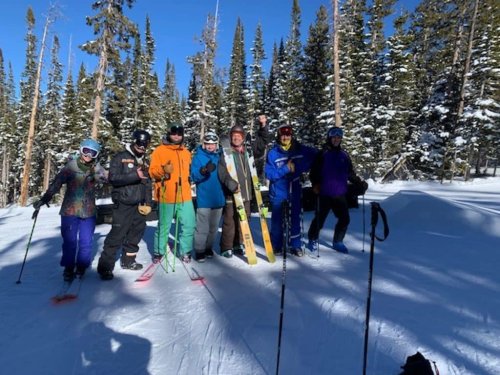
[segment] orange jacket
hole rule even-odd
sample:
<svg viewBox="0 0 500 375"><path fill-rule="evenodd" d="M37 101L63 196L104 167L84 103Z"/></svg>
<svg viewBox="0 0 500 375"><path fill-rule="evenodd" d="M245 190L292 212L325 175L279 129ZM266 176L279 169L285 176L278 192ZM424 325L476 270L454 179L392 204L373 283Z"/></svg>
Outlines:
<svg viewBox="0 0 500 375"><path fill-rule="evenodd" d="M191 201L192 197L189 179L191 160L191 154L187 148L182 145L162 144L155 149L151 155L151 161L149 169L150 177L155 180L154 187L154 199L159 202L166 203L171 203ZM169 162L173 165L173 170L169 177L164 171L163 166ZM162 188L162 179L163 177L164 191ZM179 195L176 201L176 193Z"/></svg>

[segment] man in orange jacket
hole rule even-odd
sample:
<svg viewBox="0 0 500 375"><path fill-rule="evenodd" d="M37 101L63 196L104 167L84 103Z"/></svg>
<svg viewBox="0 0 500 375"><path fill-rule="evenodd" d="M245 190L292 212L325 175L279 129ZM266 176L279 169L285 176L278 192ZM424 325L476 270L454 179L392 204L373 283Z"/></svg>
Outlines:
<svg viewBox="0 0 500 375"><path fill-rule="evenodd" d="M154 235L154 258L158 259L165 254L173 218L175 217L177 228L175 241L177 245L177 256L185 263L190 263L195 225L196 221L189 178L191 161L191 152L183 145L184 135L184 129L182 125L175 123L169 125L168 133L163 137L162 142L152 153L149 171L151 178L155 179L154 188L154 199L159 203L159 219L157 228Z"/></svg>

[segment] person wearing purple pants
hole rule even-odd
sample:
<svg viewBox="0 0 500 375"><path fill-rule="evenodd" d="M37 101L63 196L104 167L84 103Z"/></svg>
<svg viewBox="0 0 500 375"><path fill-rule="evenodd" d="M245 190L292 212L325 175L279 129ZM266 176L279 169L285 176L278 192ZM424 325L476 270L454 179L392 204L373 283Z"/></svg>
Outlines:
<svg viewBox="0 0 500 375"><path fill-rule="evenodd" d="M94 139L87 139L81 142L79 154L71 157L67 163L58 173L43 196L33 204L37 214L42 205L48 205L54 195L59 192L63 184L67 185L60 211L61 219L61 233L63 240L60 265L64 268L63 276L65 281L72 281L76 275L82 277L86 269L90 266L92 258L92 245L96 222L96 211L95 194L98 184L107 181L108 172L96 161L100 151L100 145Z"/></svg>

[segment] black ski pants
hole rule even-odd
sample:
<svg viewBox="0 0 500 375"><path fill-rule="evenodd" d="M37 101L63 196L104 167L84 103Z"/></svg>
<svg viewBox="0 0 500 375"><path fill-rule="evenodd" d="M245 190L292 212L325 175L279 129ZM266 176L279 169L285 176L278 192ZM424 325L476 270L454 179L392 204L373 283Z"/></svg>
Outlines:
<svg viewBox="0 0 500 375"><path fill-rule="evenodd" d="M320 230L322 229L330 210L332 210L337 219L337 224L336 222L333 241L336 242L343 241L350 222L350 218L347 201L345 196L327 197L329 196L319 196L319 202L318 200L319 207L316 208L315 216L310 226L308 233L308 240L318 240Z"/></svg>
<svg viewBox="0 0 500 375"><path fill-rule="evenodd" d="M102 271L107 270L113 270L115 264L117 253L121 248L124 253L137 253L139 249L138 245L142 238L146 228L146 217L140 214L137 205L126 205L118 202L113 209L112 218L112 227L104 242L104 247L99 260L98 269Z"/></svg>

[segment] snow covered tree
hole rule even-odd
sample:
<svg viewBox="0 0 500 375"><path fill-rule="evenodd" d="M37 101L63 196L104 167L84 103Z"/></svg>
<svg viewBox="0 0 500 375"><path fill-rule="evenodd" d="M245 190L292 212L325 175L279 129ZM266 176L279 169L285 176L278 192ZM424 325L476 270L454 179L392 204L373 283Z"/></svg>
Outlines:
<svg viewBox="0 0 500 375"><path fill-rule="evenodd" d="M266 82L262 62L266 57L264 47L262 27L260 23L258 23L256 31L252 49L251 49L253 60L250 66L249 89L250 91L249 118L255 118L260 112L266 112L265 104L266 86ZM254 126L254 122L252 122L250 129L251 135L255 131Z"/></svg>
<svg viewBox="0 0 500 375"><path fill-rule="evenodd" d="M229 77L227 85L225 89L224 103L225 111L225 122L227 130L232 126L238 124L247 128L248 122L247 110L248 106L248 97L247 78L245 58L244 39L244 27L239 18L238 18L234 36L229 73Z"/></svg>
<svg viewBox="0 0 500 375"><path fill-rule="evenodd" d="M298 125L302 122L303 96L303 90L302 86L303 82L303 54L300 29L301 25L301 11L298 0L293 0L291 14L291 22L289 34L285 44L285 58L283 62L283 71L286 75L284 90L285 97L283 101L286 121L293 125Z"/></svg>
<svg viewBox="0 0 500 375"><path fill-rule="evenodd" d="M61 107L62 103L61 93L62 89L62 65L59 61L58 55L60 48L58 36L54 36L51 51L51 59L50 70L48 74L48 79L47 88L45 94L45 102L42 113L42 119L37 136L38 146L42 151L44 157L39 164L43 165L43 186L41 186L40 193L47 189L50 181L57 171L55 167L56 155L60 154L64 149L64 141L68 135L60 132L62 113Z"/></svg>
<svg viewBox="0 0 500 375"><path fill-rule="evenodd" d="M309 29L309 34L306 45L304 49L305 56L303 66L303 111L304 125L300 133L302 138L308 143L320 146L324 141L328 126L332 126L333 124L331 113L333 108L332 94L328 87L329 79L332 73L332 60L328 19L328 13L326 7L321 6L317 12L315 24L311 25Z"/></svg>
<svg viewBox="0 0 500 375"><path fill-rule="evenodd" d="M87 53L99 56L99 65L96 74L96 89L94 110L92 126L92 137L96 139L98 135L99 125L104 126L105 130L101 128L102 135L106 139L112 137L112 131L109 125L102 117L102 103L104 95L105 83L109 67L119 66L120 56L120 52L127 51L130 47L129 40L137 34L137 27L123 14L123 6L126 4L130 9L135 0L102 0L96 1L92 4L92 9L98 11L96 15L86 17L87 25L92 27L97 39L87 42L79 47Z"/></svg>

